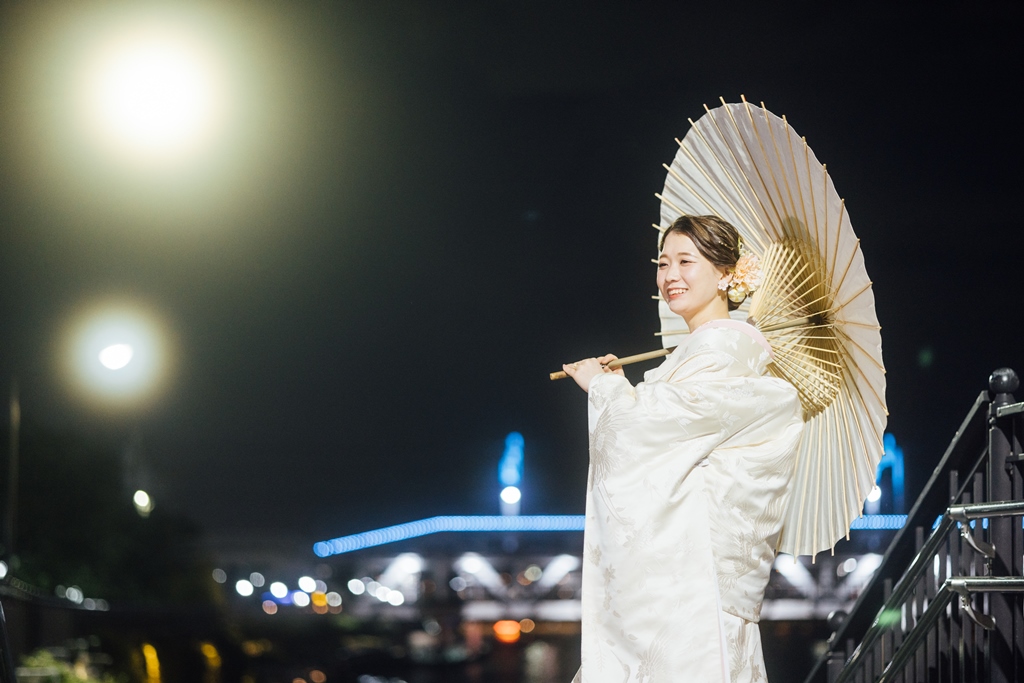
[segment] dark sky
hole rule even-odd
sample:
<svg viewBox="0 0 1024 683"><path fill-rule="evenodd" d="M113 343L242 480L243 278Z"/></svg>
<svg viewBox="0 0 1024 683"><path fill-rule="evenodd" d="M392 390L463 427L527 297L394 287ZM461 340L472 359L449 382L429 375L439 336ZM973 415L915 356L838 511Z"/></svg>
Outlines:
<svg viewBox="0 0 1024 683"><path fill-rule="evenodd" d="M506 433L519 430L526 438L525 513L582 513L586 472L585 396L574 385L546 380L562 362L606 352L629 354L657 347L653 254L663 168L703 104L746 97L787 118L827 165L862 243L873 281L888 373L890 427L908 455L908 485L920 488L991 370L1007 364L1023 372L1021 291L1022 17L1019 3L780 3L542 2L237 2L191 9L223 30L225 55L242 76L221 160L175 174L125 169L89 150L72 121L66 83L85 9L67 10L59 2L4 5L0 26L0 362L4 380L20 376L26 420L121 439L140 432L157 504L188 514L211 532L319 539L434 515L497 512L496 466ZM129 298L157 312L174 335L175 362L166 385L146 404L112 411L69 392L56 359L62 333L77 309L108 297ZM121 5L96 3L99 28Z"/></svg>

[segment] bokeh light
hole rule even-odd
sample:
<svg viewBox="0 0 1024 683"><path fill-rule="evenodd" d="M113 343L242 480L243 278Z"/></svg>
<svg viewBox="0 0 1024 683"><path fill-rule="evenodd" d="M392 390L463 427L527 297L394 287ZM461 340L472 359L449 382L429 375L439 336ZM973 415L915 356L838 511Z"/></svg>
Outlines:
<svg viewBox="0 0 1024 683"><path fill-rule="evenodd" d="M288 595L288 588L284 583L280 582L273 582L270 586L269 590L272 595L276 598L281 599Z"/></svg>
<svg viewBox="0 0 1024 683"><path fill-rule="evenodd" d="M354 595L361 595L366 592L366 587L362 580L356 579L351 579L347 584L349 591Z"/></svg>
<svg viewBox="0 0 1024 683"><path fill-rule="evenodd" d="M536 625L533 619L525 618L520 621L520 628L522 633L531 633L535 629Z"/></svg>
<svg viewBox="0 0 1024 683"><path fill-rule="evenodd" d="M254 590L252 583L245 579L241 579L236 582L235 587L237 593L244 597L252 596Z"/></svg>
<svg viewBox="0 0 1024 683"><path fill-rule="evenodd" d="M303 591L307 593L313 593L317 588L316 581L312 578L308 576L303 576L298 579L298 587Z"/></svg>
<svg viewBox="0 0 1024 683"><path fill-rule="evenodd" d="M509 505L513 505L521 500L521 493L520 489L514 486L507 486L501 491L500 496L501 500Z"/></svg>
<svg viewBox="0 0 1024 683"><path fill-rule="evenodd" d="M168 334L156 316L137 305L113 302L99 304L87 309L72 322L65 338L69 347L66 357L71 376L75 377L80 391L91 396L101 396L109 400L130 401L136 403L157 388L168 369ZM125 348L132 349L129 361L112 370L111 363L115 365L125 361Z"/></svg>
<svg viewBox="0 0 1024 683"><path fill-rule="evenodd" d="M497 622L493 626L495 636L500 642L507 643L516 643L520 638L521 627L519 621L507 620L502 620Z"/></svg>
<svg viewBox="0 0 1024 683"><path fill-rule="evenodd" d="M262 608L265 613L270 615L276 614L278 610L278 605L272 600L264 600L262 603Z"/></svg>
<svg viewBox="0 0 1024 683"><path fill-rule="evenodd" d="M292 593L292 600L295 605L299 607L305 607L309 605L311 600L309 594L301 591L296 591Z"/></svg>

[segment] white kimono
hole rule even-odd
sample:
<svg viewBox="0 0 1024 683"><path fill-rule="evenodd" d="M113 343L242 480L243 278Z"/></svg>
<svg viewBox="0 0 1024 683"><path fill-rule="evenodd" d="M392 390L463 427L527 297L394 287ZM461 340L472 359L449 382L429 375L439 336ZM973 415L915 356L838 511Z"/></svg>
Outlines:
<svg viewBox="0 0 1024 683"><path fill-rule="evenodd" d="M575 680L584 683L728 683L766 681L757 622L774 557L774 551L803 422L796 390L785 381L764 375L771 358L769 345L753 326L732 320L717 320L700 327L635 389L624 377L610 373L594 377L589 390L590 467L587 501L582 596L582 666Z"/></svg>

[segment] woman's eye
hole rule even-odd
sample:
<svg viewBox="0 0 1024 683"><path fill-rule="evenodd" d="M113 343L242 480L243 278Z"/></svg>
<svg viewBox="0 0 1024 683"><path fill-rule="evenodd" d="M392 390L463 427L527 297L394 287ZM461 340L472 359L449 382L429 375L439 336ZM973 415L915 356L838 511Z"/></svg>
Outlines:
<svg viewBox="0 0 1024 683"><path fill-rule="evenodd" d="M667 267L668 264L663 262L661 262L657 264L657 267L660 269Z"/></svg>

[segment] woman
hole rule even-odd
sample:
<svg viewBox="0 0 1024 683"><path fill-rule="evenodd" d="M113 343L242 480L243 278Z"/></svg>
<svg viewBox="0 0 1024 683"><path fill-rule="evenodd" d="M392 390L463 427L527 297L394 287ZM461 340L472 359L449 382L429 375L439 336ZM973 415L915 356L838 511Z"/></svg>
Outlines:
<svg viewBox="0 0 1024 683"><path fill-rule="evenodd" d="M644 381L633 388L620 371L606 368L613 354L563 367L589 395L590 450L583 576L582 666L576 680L582 683L749 682L766 680L757 622L771 568L802 424L798 392L787 382L765 375L772 350L754 326L730 319L729 313L754 287L748 256L741 261L739 233L716 216L686 216L675 221L663 234L657 276L659 291L671 310L684 318L691 333L659 368L646 373Z"/></svg>

